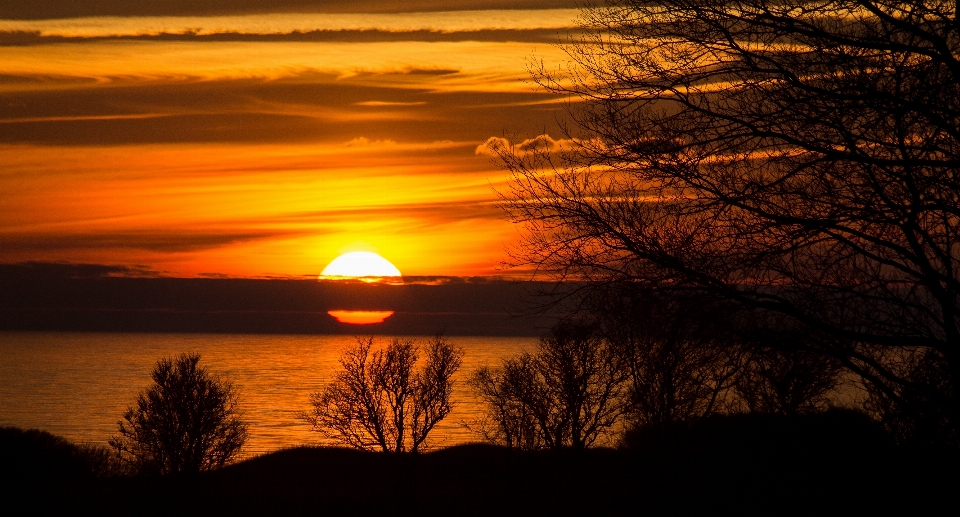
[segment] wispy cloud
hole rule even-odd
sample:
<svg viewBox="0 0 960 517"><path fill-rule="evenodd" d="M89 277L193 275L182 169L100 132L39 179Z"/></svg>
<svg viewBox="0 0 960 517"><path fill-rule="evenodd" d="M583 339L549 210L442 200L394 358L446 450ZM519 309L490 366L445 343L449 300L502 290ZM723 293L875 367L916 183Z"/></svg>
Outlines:
<svg viewBox="0 0 960 517"><path fill-rule="evenodd" d="M575 139L555 139L547 134L542 134L533 138L521 140L520 142L514 143L504 137L490 137L482 144L476 147L475 154L498 157L501 153L514 153L520 155L536 153L552 153L573 150L581 144Z"/></svg>
<svg viewBox="0 0 960 517"><path fill-rule="evenodd" d="M41 1L0 1L0 18L24 20L29 19L48 19L102 16L212 16L228 14L305 13L399 13L443 11L508 9L550 9L579 7L580 0L406 0L402 2L385 2L381 0L273 0L266 2L259 0L205 0L156 2L121 0L45 0Z"/></svg>
<svg viewBox="0 0 960 517"><path fill-rule="evenodd" d="M529 44L509 42L468 42L339 43L281 42L267 44L251 42L193 42L115 41L78 45L68 44L10 47L4 48L4 75L25 78L64 79L63 87L75 87L78 80L89 81L88 87L129 84L185 83L199 81L252 79L271 81L301 78L309 75L345 78L371 75L377 78L369 86L390 86L396 88L429 88L435 91L467 91L528 92L533 88L523 80L527 76L526 65L533 50ZM562 50L545 46L537 51L545 58L564 59ZM2 83L2 92L35 88L21 82ZM451 71L459 73L413 74L418 71Z"/></svg>
<svg viewBox="0 0 960 517"><path fill-rule="evenodd" d="M421 106L428 103L425 101L405 102L397 101L365 101L354 103L355 106L378 107L414 106Z"/></svg>
<svg viewBox="0 0 960 517"><path fill-rule="evenodd" d="M158 228L111 232L55 233L0 233L0 245L9 253L32 251L86 249L134 249L161 252L188 252L221 247L241 242L291 236L293 232L285 230L277 231L258 231L248 230L229 232L221 229L201 230Z"/></svg>
<svg viewBox="0 0 960 517"><path fill-rule="evenodd" d="M35 33L42 37L52 36L74 38L152 36L167 34L186 34L200 36L219 34L244 34L257 35L344 31L413 32L425 31L443 33L490 31L561 29L574 28L578 11L569 9L531 11L523 10L458 11L393 14L352 14L326 13L266 14L235 16L98 17L70 18L47 20L0 20L0 32Z"/></svg>
<svg viewBox="0 0 960 517"><path fill-rule="evenodd" d="M507 92L435 91L454 74L434 75L405 72L397 74L363 74L341 80L331 75L309 74L281 80L268 81L253 79L147 82L124 79L105 84L71 83L60 89L31 89L21 82L4 92L5 109L0 112L0 143L31 143L49 145L126 145L156 143L221 142L337 142L361 137L378 140L433 142L443 140L476 142L508 127L520 130L543 120L545 110L555 110L560 106L535 103L550 96L541 92ZM461 117L468 117L471 124L457 124Z"/></svg>
<svg viewBox="0 0 960 517"><path fill-rule="evenodd" d="M489 29L462 31L442 31L423 29L406 31L364 30L317 30L269 33L247 33L231 31L207 33L192 32L131 34L127 35L73 36L46 33L38 30L20 30L0 31L0 46L30 46L63 43L96 43L110 41L136 40L147 41L179 41L199 43L208 42L253 42L266 43L289 42L339 43L404 42L447 42L468 41L554 44L566 40L568 36L576 36L579 31L575 29Z"/></svg>
<svg viewBox="0 0 960 517"><path fill-rule="evenodd" d="M30 261L16 264L0 264L0 275L16 276L21 278L28 277L54 282L64 279L78 279L120 277L153 277L160 276L160 272L148 266L138 265L133 266L109 264L96 264L61 262L45 262Z"/></svg>
<svg viewBox="0 0 960 517"><path fill-rule="evenodd" d="M305 223L319 223L326 224L340 222L345 220L368 219L374 217L380 217L392 219L400 218L415 219L431 222L444 221L461 221L472 219L500 220L504 218L503 212L498 208L494 200L474 200L472 201L444 201L429 203L412 203L362 206L342 209L286 214L276 217L274 221Z"/></svg>

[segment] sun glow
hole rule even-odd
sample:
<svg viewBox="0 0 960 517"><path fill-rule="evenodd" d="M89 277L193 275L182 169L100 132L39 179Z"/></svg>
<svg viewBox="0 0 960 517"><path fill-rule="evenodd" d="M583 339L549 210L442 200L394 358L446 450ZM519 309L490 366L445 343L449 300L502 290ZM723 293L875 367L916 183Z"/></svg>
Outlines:
<svg viewBox="0 0 960 517"><path fill-rule="evenodd" d="M376 253L361 251L344 254L333 260L322 272L319 278L323 280L360 280L366 282L377 282L387 280L401 280L401 272L391 263Z"/></svg>
<svg viewBox="0 0 960 517"><path fill-rule="evenodd" d="M375 235L376 248L410 276L499 276L500 249L515 239L516 229L498 210L496 192L505 190L510 178L476 147L509 126L524 134L539 129L545 103L570 102L525 83L531 51L543 62L561 62L568 57L555 43L557 31L578 30L578 9L461 10L457 2L411 4L445 11L391 13L393 7L363 8L364 12L272 13L270 9L193 9L168 1L151 16L97 16L117 2L83 2L58 19L19 17L0 19L2 57L0 128L0 262L73 262L145 266L159 275L298 278L348 251L375 251L362 239ZM398 271L378 280L368 272L337 274L333 280L378 285L403 282Z"/></svg>

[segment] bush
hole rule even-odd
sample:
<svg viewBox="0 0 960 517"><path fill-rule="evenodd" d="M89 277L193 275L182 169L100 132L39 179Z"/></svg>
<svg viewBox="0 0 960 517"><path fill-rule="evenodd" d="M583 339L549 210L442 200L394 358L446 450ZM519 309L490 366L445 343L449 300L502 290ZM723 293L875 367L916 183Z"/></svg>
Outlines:
<svg viewBox="0 0 960 517"><path fill-rule="evenodd" d="M897 384L863 380L862 384L868 394L865 404L866 408L899 444L926 447L960 447L960 437L955 424L957 403L953 385L950 381L949 365L943 356L933 351L920 350L892 351L887 354L886 363L903 381Z"/></svg>
<svg viewBox="0 0 960 517"><path fill-rule="evenodd" d="M232 384L212 374L199 365L200 354L190 353L158 361L152 373L154 384L138 395L135 407L130 407L118 423L120 433L109 441L122 460L140 474L157 474L193 473L220 468L238 455L247 437L247 426L238 410L238 393Z"/></svg>
<svg viewBox="0 0 960 517"><path fill-rule="evenodd" d="M121 469L108 449L102 446L77 445L60 436L36 429L25 430L13 427L0 427L0 477L10 480L28 481L33 482L38 480L59 481L109 476L121 473Z"/></svg>
<svg viewBox="0 0 960 517"><path fill-rule="evenodd" d="M591 446L599 439L606 437L629 408L627 389L628 370L624 368L621 358L607 340L597 337L592 326L567 322L556 326L549 336L541 340L536 354L524 353L518 357L505 360L500 369L482 368L474 373L471 383L479 399L486 404L487 418L474 427L489 441L523 449L561 448L568 447L579 449Z"/></svg>
<svg viewBox="0 0 960 517"><path fill-rule="evenodd" d="M750 412L783 415L796 415L820 412L830 408L830 395L839 387L842 365L830 356L777 342L776 346L759 347L752 351L751 358L746 363L736 385L736 392Z"/></svg>

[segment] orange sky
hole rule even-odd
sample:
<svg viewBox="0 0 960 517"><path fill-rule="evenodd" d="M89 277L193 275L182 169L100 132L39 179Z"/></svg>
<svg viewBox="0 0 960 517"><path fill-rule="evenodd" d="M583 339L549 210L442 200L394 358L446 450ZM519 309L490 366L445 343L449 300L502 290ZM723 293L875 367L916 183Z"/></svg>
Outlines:
<svg viewBox="0 0 960 517"><path fill-rule="evenodd" d="M293 276L318 274L337 254L357 250L377 251L407 275L495 275L505 247L517 234L493 204L506 175L479 149L489 137L529 138L544 133L559 137L556 121L564 115L561 103L528 83L527 67L534 58L561 65L566 56L554 45L575 27L576 12L563 1L537 0L511 3L528 10L455 11L454 2L414 2L423 12L407 12L397 4L326 2L324 14L308 0L261 3L238 1L191 3L190 10L132 12L126 3L54 0L44 7L0 7L0 262L55 261L145 266L165 275ZM505 2L476 0L470 7L502 8Z"/></svg>

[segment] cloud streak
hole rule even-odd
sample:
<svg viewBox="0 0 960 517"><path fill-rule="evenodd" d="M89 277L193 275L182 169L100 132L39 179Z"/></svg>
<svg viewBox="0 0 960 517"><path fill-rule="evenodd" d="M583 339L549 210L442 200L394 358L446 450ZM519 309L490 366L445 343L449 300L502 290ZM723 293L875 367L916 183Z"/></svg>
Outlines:
<svg viewBox="0 0 960 517"><path fill-rule="evenodd" d="M268 2L261 0L170 0L157 2L122 0L48 0L38 1L0 0L0 19L28 20L35 19L53 19L100 16L205 16L282 13L401 13L472 10L517 9L570 9L579 7L580 3L576 0L406 0L402 1L364 0L272 0Z"/></svg>
<svg viewBox="0 0 960 517"><path fill-rule="evenodd" d="M55 250L94 249L132 249L166 253L191 252L221 247L242 242L293 236L297 234L288 230L268 231L252 231L194 230L184 229L180 230L160 229L148 230L144 229L114 232L54 233L8 233L0 234L0 245L9 253Z"/></svg>
<svg viewBox="0 0 960 517"><path fill-rule="evenodd" d="M502 137L490 137L482 144L476 147L475 154L497 157L504 153L512 153L522 156L538 153L547 154L573 150L579 147L581 141L574 139L555 139L547 134L542 134L533 138L521 140L518 144Z"/></svg>
<svg viewBox="0 0 960 517"><path fill-rule="evenodd" d="M158 17L96 17L47 20L0 20L0 32L35 33L42 37L89 38L177 35L209 36L219 34L276 35L317 32L418 32L455 33L465 32L564 29L574 28L578 11L566 9L532 11L524 10L460 11L396 14L268 14L240 16L184 17L180 16Z"/></svg>
<svg viewBox="0 0 960 517"><path fill-rule="evenodd" d="M253 79L145 82L125 79L105 84L69 83L60 88L35 88L31 82L21 81L5 93L6 107L0 114L0 143L28 143L48 145L125 145L159 143L219 142L334 142L363 137L373 140L416 141L479 141L506 127L533 130L532 122L543 117L542 113L557 106L535 104L550 96L533 92L481 92L459 91L437 92L443 83L456 80L460 73L448 70L410 70L389 74L362 74L340 80L333 75L307 74L282 80L268 81ZM471 125L454 123L462 116L469 116Z"/></svg>
<svg viewBox="0 0 960 517"><path fill-rule="evenodd" d="M527 75L525 66L533 50L529 44L509 42L314 43L310 42L205 42L113 41L79 45L69 44L5 47L4 52L4 75L24 78L43 78L47 88L56 88L62 79L64 86L76 86L78 81L87 81L92 87L136 82L145 86L160 83L194 83L198 81L251 79L265 81L292 80L312 75L338 78L375 77L370 85L415 88L428 87L435 91L530 92L532 87L522 81ZM562 51L549 45L538 50L541 57L562 59ZM22 83L6 82L0 92L37 88ZM456 70L458 74L438 74L414 77L410 72Z"/></svg>
<svg viewBox="0 0 960 517"><path fill-rule="evenodd" d="M458 41L513 42L555 44L579 33L574 29L534 29L450 31L424 30L403 31L365 30L311 30L276 33L245 33L230 31L201 34L190 31L171 33L87 36L69 36L44 33L38 30L16 30L0 31L0 46L17 46L65 43L92 43L112 41L137 40L141 41L234 42L326 42L355 43L386 42L454 42Z"/></svg>

